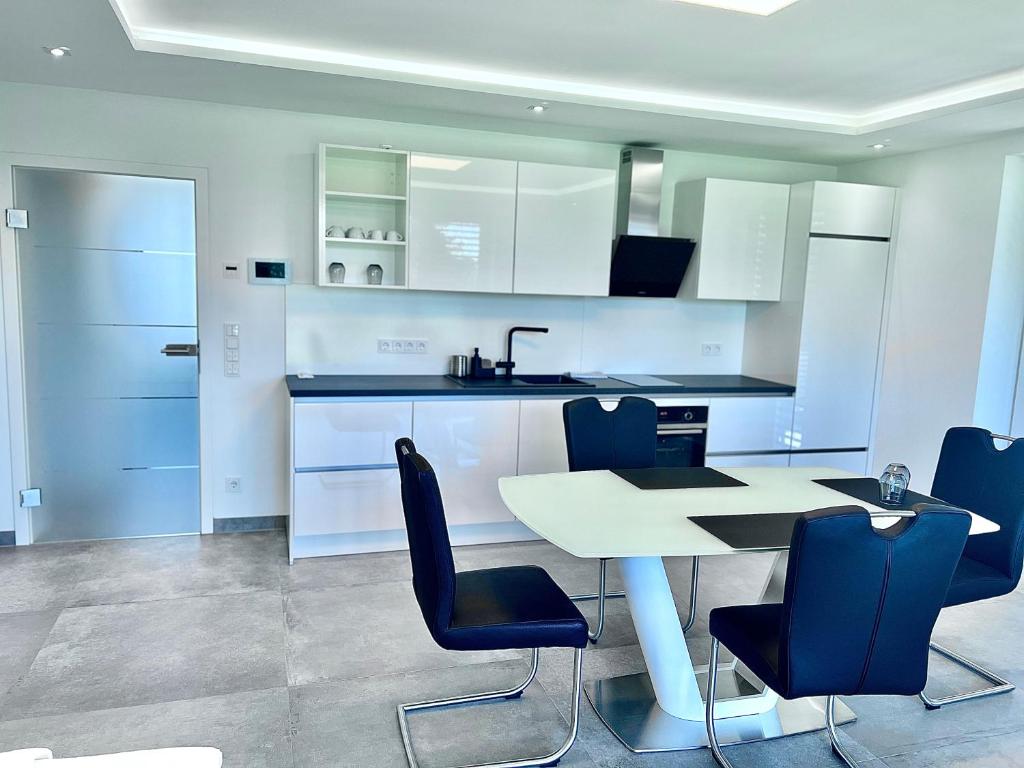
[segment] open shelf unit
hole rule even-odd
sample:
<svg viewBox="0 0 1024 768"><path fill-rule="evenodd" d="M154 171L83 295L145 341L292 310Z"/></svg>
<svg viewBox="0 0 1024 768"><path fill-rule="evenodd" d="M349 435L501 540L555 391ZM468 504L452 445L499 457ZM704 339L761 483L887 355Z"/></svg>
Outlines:
<svg viewBox="0 0 1024 768"><path fill-rule="evenodd" d="M409 175L409 153L404 151L320 144L318 154L317 284L324 287L403 288L407 285L407 251ZM404 240L394 241L326 235L331 227L349 228L357 227L368 233L374 230L397 231ZM366 269L373 264L379 265L383 271L382 285L369 285ZM331 283L330 267L334 262L345 265L345 283Z"/></svg>

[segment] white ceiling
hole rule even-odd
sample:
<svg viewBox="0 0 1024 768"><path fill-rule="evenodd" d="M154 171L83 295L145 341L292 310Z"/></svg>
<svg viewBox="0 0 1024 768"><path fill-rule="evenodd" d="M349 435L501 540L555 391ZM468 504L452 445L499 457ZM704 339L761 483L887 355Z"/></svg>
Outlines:
<svg viewBox="0 0 1024 768"><path fill-rule="evenodd" d="M866 145L889 138L895 153L945 144L1024 127L1024 6L1019 0L803 0L771 16L759 17L665 0L449 0L432 3L415 0L155 0L0 0L0 79L93 88L297 110L352 115L615 142L647 141L673 147L838 163L871 155ZM56 62L40 51L41 45L69 45L72 57ZM524 108L542 99L552 108L538 117Z"/></svg>

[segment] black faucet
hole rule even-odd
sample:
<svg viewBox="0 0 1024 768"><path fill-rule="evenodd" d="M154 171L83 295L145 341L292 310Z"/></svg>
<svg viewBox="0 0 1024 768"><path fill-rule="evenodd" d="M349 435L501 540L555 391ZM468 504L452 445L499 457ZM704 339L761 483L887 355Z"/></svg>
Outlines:
<svg viewBox="0 0 1024 768"><path fill-rule="evenodd" d="M504 369L504 377L511 377L515 364L512 359L512 349L513 335L517 332L523 332L548 333L549 329L545 327L537 327L515 326L508 331L507 338L506 360L495 363L495 368Z"/></svg>

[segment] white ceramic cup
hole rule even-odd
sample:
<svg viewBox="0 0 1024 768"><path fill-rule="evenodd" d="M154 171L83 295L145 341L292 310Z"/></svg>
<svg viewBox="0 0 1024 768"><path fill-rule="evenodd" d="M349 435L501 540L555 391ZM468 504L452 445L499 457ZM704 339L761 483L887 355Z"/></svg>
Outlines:
<svg viewBox="0 0 1024 768"><path fill-rule="evenodd" d="M385 240L385 235L384 231L379 229L375 229L368 233L367 238L373 240Z"/></svg>
<svg viewBox="0 0 1024 768"><path fill-rule="evenodd" d="M401 233L395 230L392 230L387 232L384 238L385 240L395 242L400 242L404 239Z"/></svg>
<svg viewBox="0 0 1024 768"><path fill-rule="evenodd" d="M338 225L333 225L327 228L326 235L328 237L345 237L345 227Z"/></svg>
<svg viewBox="0 0 1024 768"><path fill-rule="evenodd" d="M366 235L365 231L359 227L351 227L346 230L345 235L347 238L354 239L365 239Z"/></svg>

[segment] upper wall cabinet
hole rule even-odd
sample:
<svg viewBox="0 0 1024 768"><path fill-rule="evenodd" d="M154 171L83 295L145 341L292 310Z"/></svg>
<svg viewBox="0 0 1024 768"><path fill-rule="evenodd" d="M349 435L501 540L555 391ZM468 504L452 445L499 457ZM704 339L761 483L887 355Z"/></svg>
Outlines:
<svg viewBox="0 0 1024 768"><path fill-rule="evenodd" d="M694 262L689 269L684 286L684 294L699 299L765 301L778 301L780 297L789 199L789 185L771 183L716 179L705 179L681 184L677 186L673 235L697 240L698 245Z"/></svg>
<svg viewBox="0 0 1024 768"><path fill-rule="evenodd" d="M890 238L892 233L896 188L856 184L818 181L814 183L810 233L854 237Z"/></svg>
<svg viewBox="0 0 1024 768"><path fill-rule="evenodd" d="M408 152L321 144L318 152L317 284L322 286L372 288L405 288L407 273L407 248Z"/></svg>
<svg viewBox="0 0 1024 768"><path fill-rule="evenodd" d="M608 296L611 249L613 237L616 171L612 170L520 162L518 175L514 280L514 293L595 296Z"/></svg>
<svg viewBox="0 0 1024 768"><path fill-rule="evenodd" d="M415 289L511 293L513 285L517 163L513 161L418 154L412 154L410 160L409 287Z"/></svg>

